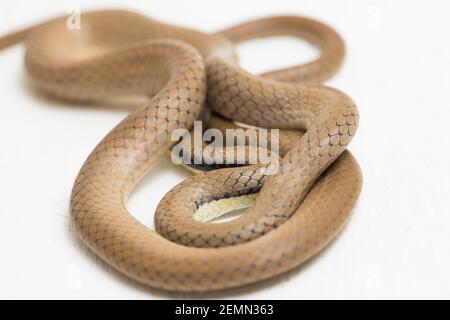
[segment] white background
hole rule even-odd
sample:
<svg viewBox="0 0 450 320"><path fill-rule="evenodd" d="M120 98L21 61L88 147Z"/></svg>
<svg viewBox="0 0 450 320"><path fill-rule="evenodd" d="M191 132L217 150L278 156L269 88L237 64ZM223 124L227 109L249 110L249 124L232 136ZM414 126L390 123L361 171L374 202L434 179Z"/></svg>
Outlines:
<svg viewBox="0 0 450 320"><path fill-rule="evenodd" d="M350 148L360 163L364 176L363 190L352 219L337 241L312 261L288 274L254 286L201 296L170 294L135 284L111 269L86 250L69 228L68 205L71 187L78 170L90 151L110 129L126 115L127 111L72 105L46 99L31 90L26 82L23 66L23 46L17 46L0 53L0 298L142 298L146 299L191 297L238 298L450 298L450 144L448 139L450 116L450 77L449 4L445 1L298 1L248 1L22 1L17 0L0 3L0 34L61 14L74 5L84 10L103 7L127 7L161 20L207 31L214 31L248 19L277 14L294 14L314 17L335 27L346 40L348 52L343 68L328 84L347 92L358 104L361 116L360 129ZM313 59L318 53L308 44L288 37L240 44L238 51L243 66L254 73ZM169 189L189 175L182 169L173 167L168 159L162 159L132 194L129 204L130 211L141 221L151 227L154 210L159 200Z"/></svg>

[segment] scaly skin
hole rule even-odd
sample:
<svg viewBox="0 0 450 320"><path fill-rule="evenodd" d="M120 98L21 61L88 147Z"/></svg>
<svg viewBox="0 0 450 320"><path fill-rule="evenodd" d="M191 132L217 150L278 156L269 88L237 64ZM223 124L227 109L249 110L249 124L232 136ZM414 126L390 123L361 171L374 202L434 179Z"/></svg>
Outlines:
<svg viewBox="0 0 450 320"><path fill-rule="evenodd" d="M119 271L142 283L162 289L180 291L209 291L239 286L268 278L297 266L321 250L337 235L347 220L360 192L361 174L358 165L346 148L357 129L358 117L356 106L344 93L321 85L285 82L320 81L330 76L338 69L344 54L344 47L341 39L332 29L313 20L297 17L275 17L247 23L215 34L207 34L163 24L134 13L123 11L102 11L82 14L82 30L70 31L65 28L65 19L60 18L0 39L0 49L26 39L26 64L29 75L38 88L50 94L67 99L86 101L132 96L151 97L113 129L96 147L83 165L73 187L70 210L73 229L93 251ZM282 132L281 167L276 175L266 177L258 166L224 169L197 175L174 188L162 199L155 216L157 234L133 218L126 209L126 199L133 187L163 152L167 151L173 143L170 139L173 130L179 128L189 129L202 110L206 98L213 111L230 120L213 117L211 123L219 124L222 128L233 127L233 120L261 127L290 129ZM240 69L236 62L232 42L273 34L288 34L305 37L323 50L321 57L309 64L271 72L261 77L251 75ZM255 192L261 190L256 202L241 218L229 223L219 225L203 224L192 219L193 210L210 200Z"/></svg>

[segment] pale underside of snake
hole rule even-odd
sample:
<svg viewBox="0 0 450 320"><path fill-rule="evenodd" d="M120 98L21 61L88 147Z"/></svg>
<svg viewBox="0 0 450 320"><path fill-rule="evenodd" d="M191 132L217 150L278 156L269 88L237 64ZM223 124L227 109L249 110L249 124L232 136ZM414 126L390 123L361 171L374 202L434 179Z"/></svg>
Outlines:
<svg viewBox="0 0 450 320"><path fill-rule="evenodd" d="M73 187L70 208L72 226L87 246L119 271L140 282L158 288L177 291L209 291L239 286L269 278L297 266L317 253L335 237L345 224L360 192L362 180L358 164L346 148L355 133L358 123L358 111L352 100L341 91L317 84L337 72L344 55L344 46L340 36L330 28L316 21L299 17L274 17L250 22L213 34L208 34L160 23L136 13L115 10L83 13L81 30L67 30L64 17L0 38L0 49L26 40L26 70L37 88L55 96L76 101L94 101L134 96L149 97L112 130L94 149L83 165ZM281 159L279 173L267 177L258 165L219 169L198 174L178 185L161 200L155 215L156 233L139 222L126 209L126 199L132 188L158 158L172 146L171 133L178 128L191 128L206 103L214 112L208 125L222 128L235 127L235 121L258 127L281 129ZM254 76L241 69L237 64L233 44L252 38L280 34L305 38L321 50L321 56L311 63ZM259 192L253 204L238 219L222 224L203 223L193 219L194 212L219 199L241 197Z"/></svg>

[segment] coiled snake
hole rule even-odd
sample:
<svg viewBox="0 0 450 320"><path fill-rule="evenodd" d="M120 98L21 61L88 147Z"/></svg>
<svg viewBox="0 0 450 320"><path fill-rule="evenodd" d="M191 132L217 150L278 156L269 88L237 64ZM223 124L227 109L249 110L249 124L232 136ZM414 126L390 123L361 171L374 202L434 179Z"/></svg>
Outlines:
<svg viewBox="0 0 450 320"><path fill-rule="evenodd" d="M138 14L126 11L96 11L82 14L82 30L67 30L65 18L58 18L34 27L0 38L0 49L26 40L26 68L30 77L38 88L55 96L78 101L90 101L132 96L148 97L145 102L116 126L95 148L84 163L74 184L71 198L70 213L73 228L88 246L117 270L142 283L162 289L180 291L205 291L235 287L265 279L293 268L317 253L337 235L347 220L360 192L362 178L358 165L346 148L355 133L358 123L358 111L352 100L342 92L313 82L321 82L336 72L344 56L344 45L338 34L328 27L316 21L299 17L274 17L250 22L211 35L160 23ZM126 209L127 194L158 158L172 146L171 133L177 128L190 128L200 115L205 101L214 112L209 125L236 126L235 121L259 127L280 128L282 158L278 174L266 176L260 166L231 167L198 174L178 185L161 200L155 217L156 233L137 221ZM306 38L321 49L321 56L313 62L256 76L246 72L237 65L233 44L251 38L278 34L286 34ZM193 219L193 212L206 203L219 199L241 196L261 190L254 203L239 219L221 224L206 224Z"/></svg>

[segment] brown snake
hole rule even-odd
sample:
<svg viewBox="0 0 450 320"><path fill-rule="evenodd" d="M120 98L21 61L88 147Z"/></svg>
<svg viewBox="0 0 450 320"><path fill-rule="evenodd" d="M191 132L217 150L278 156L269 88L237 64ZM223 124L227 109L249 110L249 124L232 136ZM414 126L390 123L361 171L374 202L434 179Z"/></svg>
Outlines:
<svg viewBox="0 0 450 320"><path fill-rule="evenodd" d="M130 96L149 97L138 109L127 116L94 149L83 165L73 187L70 210L73 228L88 246L117 270L142 283L162 289L180 291L207 291L239 286L268 278L297 266L324 248L339 232L347 220L360 192L362 179L358 164L346 148L355 133L358 123L358 111L352 100L342 92L313 82L321 82L336 72L344 56L344 45L338 34L328 27L316 21L299 17L275 17L250 22L211 35L160 23L138 14L125 11L99 11L82 14L82 30L67 30L64 17L0 38L0 49L26 40L26 68L30 77L39 89L56 96L77 101L93 101ZM266 177L257 165L222 169L196 175L175 187L160 202L155 218L157 233L150 230L128 213L126 206L127 195L156 160L173 145L171 134L175 128L190 128L201 113L205 100L215 113L209 122L210 126L234 127L232 120L255 126L281 129L281 160L279 173ZM321 49L321 56L312 63L266 73L261 76L251 75L237 65L233 44L252 38L279 34L293 35L307 39ZM193 210L213 200L260 191L255 203L239 219L221 224L206 224L193 220Z"/></svg>

